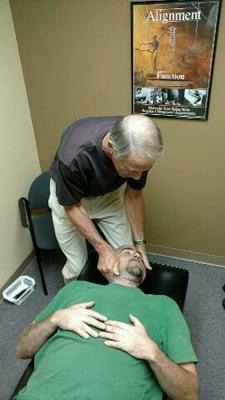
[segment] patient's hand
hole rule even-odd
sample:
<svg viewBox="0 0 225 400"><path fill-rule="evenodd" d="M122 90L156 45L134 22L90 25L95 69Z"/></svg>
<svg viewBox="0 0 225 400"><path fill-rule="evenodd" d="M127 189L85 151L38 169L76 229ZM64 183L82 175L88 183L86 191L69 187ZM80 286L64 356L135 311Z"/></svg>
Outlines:
<svg viewBox="0 0 225 400"><path fill-rule="evenodd" d="M105 329L106 325L104 323L107 319L104 315L89 309L94 306L94 301L91 301L83 303L77 304L65 309L57 310L51 317L53 323L58 327L64 330L72 331L84 338L95 337L99 336L97 331L91 328L94 327L100 329Z"/></svg>
<svg viewBox="0 0 225 400"><path fill-rule="evenodd" d="M130 314L129 318L132 323L132 325L117 321L107 321L105 331L100 332L98 336L108 339L104 342L107 346L119 349L124 351L136 358L144 360L149 360L154 357L154 355L157 349L157 346L148 335L144 327L138 319L131 315Z"/></svg>

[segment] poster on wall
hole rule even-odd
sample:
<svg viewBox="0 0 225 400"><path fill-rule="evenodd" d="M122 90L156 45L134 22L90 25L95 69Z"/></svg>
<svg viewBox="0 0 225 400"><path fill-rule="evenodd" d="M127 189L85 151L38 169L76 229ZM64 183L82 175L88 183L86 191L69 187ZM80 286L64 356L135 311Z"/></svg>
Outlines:
<svg viewBox="0 0 225 400"><path fill-rule="evenodd" d="M132 43L132 112L153 116L207 120L208 110L212 72L220 4L219 0L203 1L169 1L135 2L131 3Z"/></svg>

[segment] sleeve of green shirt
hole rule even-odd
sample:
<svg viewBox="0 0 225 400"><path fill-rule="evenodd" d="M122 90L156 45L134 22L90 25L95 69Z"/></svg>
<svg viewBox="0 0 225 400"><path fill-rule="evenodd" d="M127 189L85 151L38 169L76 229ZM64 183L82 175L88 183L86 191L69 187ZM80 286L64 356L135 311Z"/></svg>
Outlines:
<svg viewBox="0 0 225 400"><path fill-rule="evenodd" d="M50 316L51 314L60 309L63 309L79 303L78 294L82 289L86 294L86 290L87 282L79 281L75 281L66 285L61 289L59 291L55 296L44 309L40 312L35 319L36 322L40 322L44 320ZM89 297L88 299L84 301L89 301Z"/></svg>
<svg viewBox="0 0 225 400"><path fill-rule="evenodd" d="M198 361L195 353L192 346L189 327L188 326L177 304L171 299L167 299L166 304L166 311L167 309L165 320L165 342L164 342L166 353L169 359L178 364L181 363L194 362Z"/></svg>
<svg viewBox="0 0 225 400"><path fill-rule="evenodd" d="M44 320L57 310L60 309L65 308L64 301L63 301L65 297L66 286L64 287L63 287L49 303L37 316L35 319L36 322L40 322Z"/></svg>

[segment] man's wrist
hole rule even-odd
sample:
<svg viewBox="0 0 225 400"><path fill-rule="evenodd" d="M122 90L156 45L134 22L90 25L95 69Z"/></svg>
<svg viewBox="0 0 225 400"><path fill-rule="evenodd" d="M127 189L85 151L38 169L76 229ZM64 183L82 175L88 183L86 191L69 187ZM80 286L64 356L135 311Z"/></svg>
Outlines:
<svg viewBox="0 0 225 400"><path fill-rule="evenodd" d="M141 246L146 245L146 240L144 239L138 239L134 240L134 245L137 246Z"/></svg>
<svg viewBox="0 0 225 400"><path fill-rule="evenodd" d="M95 249L99 255L100 255L106 252L107 251L112 250L111 246L105 241L103 239L103 241L98 243L95 247Z"/></svg>
<svg viewBox="0 0 225 400"><path fill-rule="evenodd" d="M146 360L149 364L157 362L157 360L159 356L160 350L157 345L156 343L151 340L151 343L148 349L145 354L145 362Z"/></svg>
<svg viewBox="0 0 225 400"><path fill-rule="evenodd" d="M61 310L58 310L53 313L53 314L49 316L48 321L52 329L52 330L56 330L60 325L60 318Z"/></svg>

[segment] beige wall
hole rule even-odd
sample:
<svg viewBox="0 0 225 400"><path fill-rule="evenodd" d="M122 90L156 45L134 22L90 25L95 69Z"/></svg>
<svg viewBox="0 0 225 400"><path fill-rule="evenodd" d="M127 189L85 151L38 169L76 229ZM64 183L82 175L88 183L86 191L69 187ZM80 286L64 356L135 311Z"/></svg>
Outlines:
<svg viewBox="0 0 225 400"><path fill-rule="evenodd" d="M28 232L23 229L20 222L18 208L18 198L26 193L28 183L40 170L37 152L25 88L12 19L9 5L7 0L1 0L0 5L0 47L1 51L0 64L0 169L0 185L1 189L0 204L1 221L0 228L0 256L1 260L0 277L0 287L2 287L5 283L29 254L32 248Z"/></svg>
<svg viewBox="0 0 225 400"><path fill-rule="evenodd" d="M56 148L62 129L76 118L93 115L114 115L130 113L131 99L130 70L130 0L10 0L23 68L39 155L43 169L48 168ZM147 205L146 214L147 236L152 251L222 264L225 264L225 248L224 244L225 230L225 137L224 133L225 117L224 107L225 101L224 78L225 53L223 48L225 25L225 10L223 6L221 18L208 121L187 121L158 118L157 122L162 130L166 145L166 151L151 173L145 195Z"/></svg>

